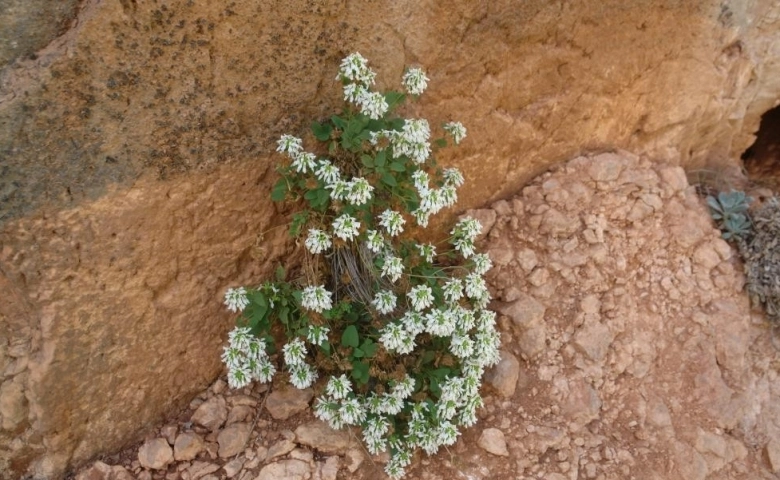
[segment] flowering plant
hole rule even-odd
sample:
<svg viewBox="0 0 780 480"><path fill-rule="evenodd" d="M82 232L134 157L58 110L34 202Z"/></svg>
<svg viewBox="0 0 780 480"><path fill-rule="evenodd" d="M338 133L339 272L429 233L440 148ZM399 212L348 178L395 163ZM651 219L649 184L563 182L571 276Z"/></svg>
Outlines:
<svg viewBox="0 0 780 480"><path fill-rule="evenodd" d="M327 146L328 158L304 150L302 139L283 134L276 150L287 158L278 171L282 175L272 192L272 200L304 199L309 207L294 215L289 233L302 239L306 252L302 282L286 282L284 270L277 271L277 279L255 288L229 289L224 300L230 310L242 312L222 357L229 370L229 386L239 388L254 380L267 383L277 371L268 352L273 348L272 325L282 324L288 341L282 346L283 367L296 388L308 388L322 377L314 414L334 428L360 427L368 451L374 454L388 450L392 453L385 472L395 479L403 476L416 448L431 454L457 440L459 426L472 426L482 402L479 392L484 369L499 362L499 335L495 328L495 313L487 309L490 296L483 276L492 266L487 254L476 253L474 242L482 227L470 217L456 223L445 246L417 242L404 228L412 222L425 229L431 215L455 204L464 176L455 168L440 169L432 158L429 123L424 119L405 119L394 114L407 96L401 92L372 92L375 76L363 57L356 52L343 59L337 79L343 84L346 107L340 114L311 125L313 136ZM402 79L407 93L415 98L424 92L429 80L420 68L408 68ZM457 146L467 131L459 122L442 125ZM446 138L435 140L435 147L446 147Z"/></svg>

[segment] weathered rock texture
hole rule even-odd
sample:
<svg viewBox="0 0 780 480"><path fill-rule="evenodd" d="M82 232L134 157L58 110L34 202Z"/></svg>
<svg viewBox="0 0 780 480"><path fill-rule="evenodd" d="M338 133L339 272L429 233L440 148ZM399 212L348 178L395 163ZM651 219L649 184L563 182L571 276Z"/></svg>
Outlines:
<svg viewBox="0 0 780 480"><path fill-rule="evenodd" d="M407 63L423 64L431 76L430 91L416 109L434 122L452 118L464 121L470 134L461 149L445 152L440 160L461 166L469 181L461 196L464 209L507 195L543 169L583 151L621 147L687 165L723 162L737 157L750 143L762 113L772 106L780 91L780 7L769 1L621 1L375 2L358 6L335 1L229 2L90 0L83 2L71 29L34 55L22 57L0 70L0 326L0 359L2 363L0 469L14 477L28 471L39 477L54 477L103 450L115 449L214 377L219 368L218 349L231 320L220 311L219 299L226 286L258 278L283 249L281 237L258 238L257 233L279 221L267 199L274 139L282 132L303 134L312 118L329 114L339 105L340 92L333 80L339 58L350 51L361 50L378 70L381 86L394 86ZM7 10L5 24L24 24L25 14ZM545 331L525 340L536 349ZM59 30L50 25L39 39Z"/></svg>

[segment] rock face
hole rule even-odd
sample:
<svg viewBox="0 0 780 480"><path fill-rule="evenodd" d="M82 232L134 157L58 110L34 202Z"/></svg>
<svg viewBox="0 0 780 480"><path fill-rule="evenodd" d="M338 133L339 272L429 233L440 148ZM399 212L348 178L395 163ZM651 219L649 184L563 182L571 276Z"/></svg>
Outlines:
<svg viewBox="0 0 780 480"><path fill-rule="evenodd" d="M780 33L777 2L622 2L583 2L562 8L545 0L423 4L414 1L376 2L356 10L341 2L198 2L171 0L163 5L136 1L36 2L11 1L0 15L1 36L21 24L34 41L23 48L0 37L0 63L34 50L58 34L81 2L73 27L43 48L0 67L0 354L2 415L0 471L51 479L99 454L140 438L140 426L155 421L211 381L220 370L219 349L232 320L219 306L225 287L263 278L286 248L282 229L259 233L285 221L268 200L275 140L282 131L303 135L312 119L336 110L342 95L333 79L339 59L348 51L360 50L378 70L381 86L396 86L406 61L424 65L431 79L429 94L423 97L419 110L435 124L446 117L464 121L470 134L460 149L440 152L439 162L461 166L467 179L459 208L474 208L511 193L537 173L583 150L624 148L688 166L737 157L751 142L760 118L780 94L780 58L773 52ZM535 358L550 339L547 329L521 327L519 357ZM553 208L538 227L562 237L581 226ZM597 357L610 349L582 332L579 349ZM554 274L541 264L533 268L528 281L542 290ZM652 191L626 215L639 219L653 210ZM608 163L592 181L609 183L617 171ZM56 2L62 13L41 16L47 6ZM54 19L39 29L29 23Z"/></svg>

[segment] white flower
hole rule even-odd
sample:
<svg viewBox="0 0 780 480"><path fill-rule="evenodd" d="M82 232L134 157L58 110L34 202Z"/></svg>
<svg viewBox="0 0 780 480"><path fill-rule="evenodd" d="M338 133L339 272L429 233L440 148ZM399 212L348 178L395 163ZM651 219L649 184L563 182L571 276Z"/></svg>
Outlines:
<svg viewBox="0 0 780 480"><path fill-rule="evenodd" d="M314 410L314 415L321 420L325 421L329 421L333 416L337 414L338 408L338 404L331 400L321 396L322 397L318 397Z"/></svg>
<svg viewBox="0 0 780 480"><path fill-rule="evenodd" d="M368 90L362 85L357 83L349 83L344 86L344 97L345 101L352 103L357 103L358 99Z"/></svg>
<svg viewBox="0 0 780 480"><path fill-rule="evenodd" d="M417 244L416 246L418 250L421 257L428 263L432 263L434 258L436 254L435 246L431 244Z"/></svg>
<svg viewBox="0 0 780 480"><path fill-rule="evenodd" d="M464 181L464 178L460 171L456 168L448 168L443 171L443 176L445 184L451 185L455 187L459 187L463 185Z"/></svg>
<svg viewBox="0 0 780 480"><path fill-rule="evenodd" d="M391 394L396 397L402 400L407 398L411 396L414 391L416 380L407 374L404 379L396 384L392 389Z"/></svg>
<svg viewBox="0 0 780 480"><path fill-rule="evenodd" d="M443 295L446 301L451 302L457 302L462 296L462 288L463 288L461 280L457 278L452 278L446 282L443 288Z"/></svg>
<svg viewBox="0 0 780 480"><path fill-rule="evenodd" d="M369 201L371 197L371 192L375 189L365 178L359 177L361 178L355 178L348 183L349 190L346 199L353 205L358 206L364 204Z"/></svg>
<svg viewBox="0 0 780 480"><path fill-rule="evenodd" d="M332 164L329 160L325 159L319 159L319 166L315 173L318 179L322 181L327 185L331 185L340 180L340 171L338 167Z"/></svg>
<svg viewBox="0 0 780 480"><path fill-rule="evenodd" d="M458 422L462 425L468 427L473 426L477 421L476 411L483 405L482 399L478 395L468 398L458 418Z"/></svg>
<svg viewBox="0 0 780 480"><path fill-rule="evenodd" d="M433 304L434 299L432 289L426 285L418 285L410 289L406 297L411 301L413 309L419 312L427 308Z"/></svg>
<svg viewBox="0 0 780 480"><path fill-rule="evenodd" d="M306 152L298 152L293 158L292 165L298 173L303 173L314 172L317 166L316 161L316 157L314 154Z"/></svg>
<svg viewBox="0 0 780 480"><path fill-rule="evenodd" d="M437 428L436 431L437 442L441 445L445 445L448 446L453 445L456 441L459 433L455 425L448 421L442 421Z"/></svg>
<svg viewBox="0 0 780 480"><path fill-rule="evenodd" d="M265 342L255 337L253 337L249 342L246 349L244 351L246 357L252 359L256 360L260 360L267 357L266 348Z"/></svg>
<svg viewBox="0 0 780 480"><path fill-rule="evenodd" d="M456 250L460 251L464 258L468 258L475 253L475 247L473 241L467 238L458 237L454 239L453 244Z"/></svg>
<svg viewBox="0 0 780 480"><path fill-rule="evenodd" d="M441 189L430 189L420 194L420 209L428 212L431 214L437 214L445 205Z"/></svg>
<svg viewBox="0 0 780 480"><path fill-rule="evenodd" d="M307 239L305 241L305 247L313 254L319 254L331 247L332 244L330 236L324 231L316 229L310 229Z"/></svg>
<svg viewBox="0 0 780 480"><path fill-rule="evenodd" d="M384 257L381 271L381 275L387 277L393 282L395 282L399 280L403 273L403 266L402 259L391 254L387 253Z"/></svg>
<svg viewBox="0 0 780 480"><path fill-rule="evenodd" d="M473 310L467 309L457 305L456 309L458 318L457 322L458 328L464 332L470 331L475 325L475 315Z"/></svg>
<svg viewBox="0 0 780 480"><path fill-rule="evenodd" d="M474 263L474 269L473 273L480 275L484 275L492 266L492 262L487 254L477 254L473 256L472 260Z"/></svg>
<svg viewBox="0 0 780 480"><path fill-rule="evenodd" d="M393 292L387 290L383 290L376 293L374 300L372 301L372 305L376 308L378 312L382 314L386 314L391 312L396 308L397 298Z"/></svg>
<svg viewBox="0 0 780 480"><path fill-rule="evenodd" d="M426 331L434 336L445 337L452 335L456 327L456 320L455 316L451 310L434 309L425 316L426 320Z"/></svg>
<svg viewBox="0 0 780 480"><path fill-rule="evenodd" d="M372 418L369 418L363 431L364 439L368 442L374 443L374 447L378 447L378 450L384 450L384 441L379 442L389 429L389 422L383 416L377 416Z"/></svg>
<svg viewBox="0 0 780 480"><path fill-rule="evenodd" d="M372 119L377 120L381 118L386 113L389 108L389 106L382 94L378 92L371 92L367 90L363 90L358 94L357 103L362 113Z"/></svg>
<svg viewBox="0 0 780 480"><path fill-rule="evenodd" d="M324 287L324 285L318 286L308 286L302 291L301 298L301 307L320 313L324 310L328 310L332 308L332 293L327 291Z"/></svg>
<svg viewBox="0 0 780 480"><path fill-rule="evenodd" d="M267 383L271 381L276 372L276 370L274 366L267 357L260 360L256 370L252 372L253 376L262 383Z"/></svg>
<svg viewBox="0 0 780 480"><path fill-rule="evenodd" d="M428 79L422 69L418 68L409 68L405 73L402 79L402 82L408 93L412 95L421 95L427 86Z"/></svg>
<svg viewBox="0 0 780 480"><path fill-rule="evenodd" d="M443 127L445 131L452 135L454 142L455 140L456 145L460 143L462 139L466 137L466 130L464 126L459 122L447 122Z"/></svg>
<svg viewBox="0 0 780 480"><path fill-rule="evenodd" d="M440 189L441 195L441 202L444 207L449 207L457 203L457 193L456 188L452 185L445 185Z"/></svg>
<svg viewBox="0 0 780 480"><path fill-rule="evenodd" d="M360 222L349 214L343 214L336 218L332 224L335 235L343 240L350 240L357 236L359 232Z"/></svg>
<svg viewBox="0 0 780 480"><path fill-rule="evenodd" d="M250 344L253 338L250 327L235 327L228 335L229 344L231 348L237 349L243 352L248 350Z"/></svg>
<svg viewBox="0 0 780 480"><path fill-rule="evenodd" d="M375 253L380 253L385 247L385 240L381 233L375 230L368 230L366 233L367 238L366 242L367 248L371 251Z"/></svg>
<svg viewBox="0 0 780 480"><path fill-rule="evenodd" d="M403 399L393 395L386 394L382 396L381 405L381 412L390 415L397 415L403 409L404 403Z"/></svg>
<svg viewBox="0 0 780 480"><path fill-rule="evenodd" d="M405 339L411 334L405 330L401 324L397 323L389 323L380 330L380 336L379 340L387 351L391 352L404 349L406 343Z"/></svg>
<svg viewBox="0 0 780 480"><path fill-rule="evenodd" d="M239 366L243 363L244 355L241 349L230 346L226 346L223 350L223 354L221 356L222 360L230 370Z"/></svg>
<svg viewBox="0 0 780 480"><path fill-rule="evenodd" d="M304 363L305 356L307 352L304 342L298 338L296 338L284 345L283 350L285 364L290 367Z"/></svg>
<svg viewBox="0 0 780 480"><path fill-rule="evenodd" d="M404 326L407 331L413 337L421 333L425 330L425 320L422 314L418 312L411 311L407 311L404 315L400 320Z"/></svg>
<svg viewBox="0 0 780 480"><path fill-rule="evenodd" d="M430 189L429 184L429 177L428 173L422 170L416 170L412 175L413 182L415 187L418 191L421 196L425 192L426 192ZM446 175L446 169L445 172Z"/></svg>
<svg viewBox="0 0 780 480"><path fill-rule="evenodd" d="M362 84L367 85L373 84L375 79L375 73L371 71L367 64L367 60L359 53L355 52L344 58L341 63L339 73L336 80L344 80L362 83Z"/></svg>
<svg viewBox="0 0 780 480"><path fill-rule="evenodd" d="M326 188L331 190L330 196L334 200L341 200L345 199L350 189L350 183L343 180L336 180L335 182L326 186Z"/></svg>
<svg viewBox="0 0 780 480"><path fill-rule="evenodd" d="M302 139L289 135L285 134L277 141L277 152L281 153L285 153L292 158L302 151Z"/></svg>
<svg viewBox="0 0 780 480"><path fill-rule="evenodd" d="M467 217L458 222L450 233L456 237L465 238L473 242L481 232L482 226L475 218Z"/></svg>
<svg viewBox="0 0 780 480"><path fill-rule="evenodd" d="M338 413L345 423L351 425L358 425L364 421L365 421L367 413L364 407L362 406L357 398L354 398L343 401Z"/></svg>
<svg viewBox="0 0 780 480"><path fill-rule="evenodd" d="M244 309L249 303L246 290L244 287L239 287L235 289L229 287L227 291L226 290L224 303L230 311L235 312L244 310Z"/></svg>
<svg viewBox="0 0 780 480"><path fill-rule="evenodd" d="M474 342L470 339L468 335L461 335L457 332L452 335L450 345L450 351L456 356L463 359L470 357L472 355L474 348Z"/></svg>
<svg viewBox="0 0 780 480"><path fill-rule="evenodd" d="M327 326L321 326L309 325L307 332L307 339L312 345L323 346L321 345L328 340L327 336L330 330Z"/></svg>
<svg viewBox="0 0 780 480"><path fill-rule="evenodd" d="M495 327L496 319L496 312L489 310L480 310L478 318L479 323L478 324L479 328L483 330L492 329Z"/></svg>
<svg viewBox="0 0 780 480"><path fill-rule="evenodd" d="M326 393L331 396L335 400L345 399L352 390L351 381L343 374L338 377L335 376L331 377L326 386Z"/></svg>
<svg viewBox="0 0 780 480"><path fill-rule="evenodd" d="M500 359L499 349L500 345L500 336L498 332L494 330L487 330L483 331L478 331L474 336L474 355L471 360L481 366L486 367L497 364Z"/></svg>
<svg viewBox="0 0 780 480"><path fill-rule="evenodd" d="M411 463L411 453L404 449L399 449L392 457L385 467L385 473L394 480L399 479L405 475L405 467Z"/></svg>
<svg viewBox="0 0 780 480"><path fill-rule="evenodd" d="M235 366L237 367L230 368L228 374L228 383L231 388L235 389L242 388L250 383L250 372L242 366Z"/></svg>
<svg viewBox="0 0 780 480"><path fill-rule="evenodd" d="M393 155L396 158L405 155L418 164L424 163L430 154L430 145L428 141L430 134L430 129L427 120L423 119L407 119L404 124L401 131L393 131L389 132Z"/></svg>
<svg viewBox="0 0 780 480"><path fill-rule="evenodd" d="M413 216L414 216L416 220L418 225L424 228L427 227L429 220L430 216L430 212L419 208L411 212Z"/></svg>
<svg viewBox="0 0 780 480"><path fill-rule="evenodd" d="M289 367L290 377L290 381L297 389L305 389L311 386L317 378L317 372L311 368L308 364L301 362L303 363L296 364Z"/></svg>
<svg viewBox="0 0 780 480"><path fill-rule="evenodd" d="M465 277L465 291L467 296L472 299L480 299L484 297L488 292L487 286L484 279L480 275L472 273Z"/></svg>
<svg viewBox="0 0 780 480"><path fill-rule="evenodd" d="M405 220L400 213L387 208L386 210L379 215L379 224L384 227L390 236L396 236L402 232L403 232L403 225L405 224Z"/></svg>

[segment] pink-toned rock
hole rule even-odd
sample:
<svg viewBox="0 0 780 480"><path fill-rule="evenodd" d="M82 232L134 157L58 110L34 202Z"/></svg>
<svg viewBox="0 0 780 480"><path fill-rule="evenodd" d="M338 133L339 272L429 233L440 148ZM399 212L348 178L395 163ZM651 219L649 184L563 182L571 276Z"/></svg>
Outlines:
<svg viewBox="0 0 780 480"><path fill-rule="evenodd" d="M346 431L332 429L324 422L317 420L299 426L295 431L296 441L300 444L308 446L327 454L343 454L354 442Z"/></svg>
<svg viewBox="0 0 780 480"><path fill-rule="evenodd" d="M508 398L514 394L519 376L520 368L519 361L512 353L505 350L501 350L499 364L486 372L485 379L490 385L498 391L501 396Z"/></svg>
<svg viewBox="0 0 780 480"><path fill-rule="evenodd" d="M288 386L286 386L272 392L268 397L265 404L266 408L273 418L279 420L283 420L306 409L313 396L313 390L309 388L303 390Z"/></svg>
<svg viewBox="0 0 780 480"><path fill-rule="evenodd" d="M138 461L144 468L157 470L164 468L173 461L173 451L165 438L156 438L146 441L140 448L138 454Z"/></svg>
<svg viewBox="0 0 780 480"><path fill-rule="evenodd" d="M219 396L210 399L199 406L192 416L191 420L197 424L205 427L212 431L219 429L226 421L228 413L226 402L223 397Z"/></svg>
<svg viewBox="0 0 780 480"><path fill-rule="evenodd" d="M220 458L227 458L237 454L243 450L249 438L251 431L251 425L244 423L230 424L222 430L217 437L219 448L218 454Z"/></svg>
<svg viewBox="0 0 780 480"><path fill-rule="evenodd" d="M284 460L274 463L269 464L262 468L255 480L305 480L311 476L311 467L305 462L298 460L290 459L292 460Z"/></svg>
<svg viewBox="0 0 780 480"><path fill-rule="evenodd" d="M478 440L478 446L480 447L489 453L499 456L507 456L509 455L504 434L502 431L496 428L486 428L482 433Z"/></svg>
<svg viewBox="0 0 780 480"><path fill-rule="evenodd" d="M176 461L188 461L194 459L204 449L204 443L202 437L194 432L186 432L178 435L176 438L174 445L174 457Z"/></svg>

